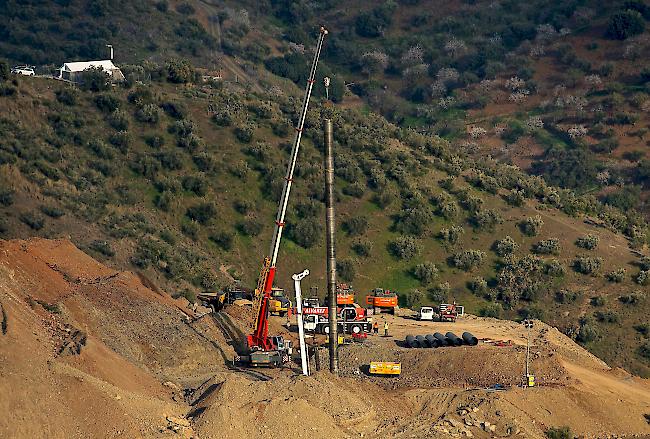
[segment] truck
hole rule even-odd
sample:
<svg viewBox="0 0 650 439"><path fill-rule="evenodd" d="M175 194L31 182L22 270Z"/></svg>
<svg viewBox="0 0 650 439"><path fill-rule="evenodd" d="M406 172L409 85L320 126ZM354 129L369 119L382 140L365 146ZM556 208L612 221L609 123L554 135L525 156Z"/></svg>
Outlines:
<svg viewBox="0 0 650 439"><path fill-rule="evenodd" d="M351 305L345 305L337 309L338 319L337 321L339 333L347 333L352 334L369 333L371 330L371 322L368 318L364 308L355 303ZM315 307L309 307L303 308L304 320L304 329L315 333L324 334L329 334L329 308L324 306L319 306Z"/></svg>
<svg viewBox="0 0 650 439"><path fill-rule="evenodd" d="M276 314L280 316L284 316L288 313L292 306L292 302L285 294L284 290L277 287L273 287L271 292L271 296L269 300L269 312L272 314Z"/></svg>
<svg viewBox="0 0 650 439"><path fill-rule="evenodd" d="M442 322L455 322L458 316L464 315L464 307L459 305L454 302L453 304L440 304L438 308L439 308L439 320Z"/></svg>
<svg viewBox="0 0 650 439"><path fill-rule="evenodd" d="M391 313L391 314L395 314L395 311L398 306L398 296L396 292L392 292L381 288L374 288L371 292L366 298L366 304L373 307L373 313L377 313L377 308L380 312L385 310Z"/></svg>
<svg viewBox="0 0 650 439"><path fill-rule="evenodd" d="M434 308L432 307L424 306L419 309L417 317L418 320L422 321L426 320L433 321L434 317Z"/></svg>

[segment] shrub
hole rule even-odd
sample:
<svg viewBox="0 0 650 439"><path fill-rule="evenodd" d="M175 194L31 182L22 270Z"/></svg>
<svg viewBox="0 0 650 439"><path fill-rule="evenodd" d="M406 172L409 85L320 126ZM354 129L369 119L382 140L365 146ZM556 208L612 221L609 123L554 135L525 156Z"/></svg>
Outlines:
<svg viewBox="0 0 650 439"><path fill-rule="evenodd" d="M175 119L184 119L188 114L188 110L186 106L182 103L178 102L166 102L162 104L162 109L171 117Z"/></svg>
<svg viewBox="0 0 650 439"><path fill-rule="evenodd" d="M120 110L116 110L110 114L107 118L109 125L116 130L121 131L126 131L129 126L129 120L125 112Z"/></svg>
<svg viewBox="0 0 650 439"><path fill-rule="evenodd" d="M107 93L103 93L96 96L94 99L95 104L99 110L105 113L111 113L119 109L120 105L119 99L112 95Z"/></svg>
<svg viewBox="0 0 650 439"><path fill-rule="evenodd" d="M419 264L414 267L413 272L414 277L419 280L423 284L428 284L430 283L439 276L439 271L435 264L431 262L424 262L426 263Z"/></svg>
<svg viewBox="0 0 650 439"><path fill-rule="evenodd" d="M645 29L645 23L643 18L639 12L632 10L625 10L614 14L610 17L606 31L606 36L611 39L623 40L635 35L643 33Z"/></svg>
<svg viewBox="0 0 650 439"><path fill-rule="evenodd" d="M90 243L89 248L105 256L109 257L113 257L115 254L115 252L108 241L100 240L96 240Z"/></svg>
<svg viewBox="0 0 650 439"><path fill-rule="evenodd" d="M190 238L195 242L198 238L198 234L200 229L199 225L195 222L194 221L191 221L187 222L183 222L181 225L181 230L183 234L184 234Z"/></svg>
<svg viewBox="0 0 650 439"><path fill-rule="evenodd" d="M232 249L234 236L233 234L225 231L217 231L209 236L209 239L223 249L227 251Z"/></svg>
<svg viewBox="0 0 650 439"><path fill-rule="evenodd" d="M354 261L351 259L345 259L337 262L336 267L338 276L343 280L347 282L352 282L356 275L356 269Z"/></svg>
<svg viewBox="0 0 650 439"><path fill-rule="evenodd" d="M479 315L483 317L500 318L502 313L502 306L498 303L492 303L485 306L479 310Z"/></svg>
<svg viewBox="0 0 650 439"><path fill-rule="evenodd" d="M125 131L119 131L112 134L109 138L109 142L118 149L119 149L121 153L126 154L128 151L131 139L129 133Z"/></svg>
<svg viewBox="0 0 650 439"><path fill-rule="evenodd" d="M342 190L343 194L357 198L361 198L363 195L365 191L365 186L362 184L358 183L354 183L349 185L344 186Z"/></svg>
<svg viewBox="0 0 650 439"><path fill-rule="evenodd" d="M167 63L166 67L167 71L167 80L172 83L176 83L178 84L192 82L195 76L194 70L188 61L182 60L172 60Z"/></svg>
<svg viewBox="0 0 650 439"><path fill-rule="evenodd" d="M73 88L63 88L65 89L55 91L57 101L68 106L72 106L76 104L78 96L78 92Z"/></svg>
<svg viewBox="0 0 650 439"><path fill-rule="evenodd" d="M636 276L634 280L638 284L644 286L650 285L650 271L640 271Z"/></svg>
<svg viewBox="0 0 650 439"><path fill-rule="evenodd" d="M442 303L447 302L449 294L451 290L450 284L446 281L435 286L428 291L429 298L434 302L438 303Z"/></svg>
<svg viewBox="0 0 650 439"><path fill-rule="evenodd" d="M213 203L207 202L206 203L202 203L192 206L187 209L186 213L189 218L202 224L206 224L212 220L216 216L217 212L216 208Z"/></svg>
<svg viewBox="0 0 650 439"><path fill-rule="evenodd" d="M245 215L254 207L254 203L248 200L243 199L245 200L238 200L234 202L233 206L235 210L239 213L243 215Z"/></svg>
<svg viewBox="0 0 650 439"><path fill-rule="evenodd" d="M650 341L648 341L641 345L638 349L638 355L647 360L650 360ZM646 419L650 418L650 416L646 414Z"/></svg>
<svg viewBox="0 0 650 439"><path fill-rule="evenodd" d="M617 299L622 303L628 305L634 305L638 304L641 300L643 296L635 293L634 294L624 295L626 296L621 296Z"/></svg>
<svg viewBox="0 0 650 439"><path fill-rule="evenodd" d="M380 208L384 209L390 205L393 201L395 197L392 193L386 190L383 190L373 196L373 202Z"/></svg>
<svg viewBox="0 0 650 439"><path fill-rule="evenodd" d="M552 239L543 240L533 245L532 251L536 254L547 255L558 255L560 252L560 246L558 238L550 238Z"/></svg>
<svg viewBox="0 0 650 439"><path fill-rule="evenodd" d="M367 240L358 240L352 244L352 250L359 256L365 257L369 257L372 249L372 245L371 241Z"/></svg>
<svg viewBox="0 0 650 439"><path fill-rule="evenodd" d="M576 246L582 248L589 250L593 250L596 249L599 243L599 237L593 234L589 234L585 236L578 238L575 243Z"/></svg>
<svg viewBox="0 0 650 439"><path fill-rule="evenodd" d="M626 273L626 269L624 268L619 268L619 269L609 272L606 275L607 280L610 282L617 283L621 283L625 278Z"/></svg>
<svg viewBox="0 0 650 439"><path fill-rule="evenodd" d="M477 212L470 218L470 222L473 224L476 229L484 231L494 231L496 225L503 223L503 220L501 216L496 210L490 209L484 209Z"/></svg>
<svg viewBox="0 0 650 439"><path fill-rule="evenodd" d="M306 218L298 221L294 224L291 224L287 232L291 240L292 240L303 248L311 248L319 242L323 234L323 228L320 221L313 218Z"/></svg>
<svg viewBox="0 0 650 439"><path fill-rule="evenodd" d="M135 114L136 119L141 122L150 124L155 125L159 122L161 115L161 111L159 107L153 104L146 104L138 110Z"/></svg>
<svg viewBox="0 0 650 439"><path fill-rule="evenodd" d="M603 296L595 296L590 299L590 304L595 307L601 307L605 305L606 301L605 297Z"/></svg>
<svg viewBox="0 0 650 439"><path fill-rule="evenodd" d="M423 292L417 289L413 289L408 293L407 298L407 303L408 307L412 309L416 307L417 305L421 304L425 296Z"/></svg>
<svg viewBox="0 0 650 439"><path fill-rule="evenodd" d="M254 134L254 128L250 125L245 125L240 127L236 127L234 131L235 137L242 143L249 143L252 141Z"/></svg>
<svg viewBox="0 0 650 439"><path fill-rule="evenodd" d="M639 261L639 266L642 271L646 271L650 270L650 257L648 256L643 256Z"/></svg>
<svg viewBox="0 0 650 439"><path fill-rule="evenodd" d="M548 275L554 277L563 277L566 273L566 269L564 265L557 259L553 259L544 263L544 272Z"/></svg>
<svg viewBox="0 0 650 439"><path fill-rule="evenodd" d="M47 205L41 205L40 208L41 212L48 216L52 218L59 218L65 215L65 211L55 206Z"/></svg>
<svg viewBox="0 0 650 439"><path fill-rule="evenodd" d="M470 271L475 269L479 267L483 263L486 256L485 252L478 250L466 250L457 253L452 256L450 260L453 267L459 268L465 271Z"/></svg>
<svg viewBox="0 0 650 439"><path fill-rule="evenodd" d="M168 212L170 211L173 200L173 196L171 192L165 191L157 195L154 199L154 205L161 210Z"/></svg>
<svg viewBox="0 0 650 439"><path fill-rule="evenodd" d="M192 159L199 171L208 173L214 171L216 167L216 163L213 157L209 153L203 152L192 155Z"/></svg>
<svg viewBox="0 0 650 439"><path fill-rule="evenodd" d="M514 254L517 250L519 246L512 237L507 236L502 239L495 241L492 246L493 251L500 257L503 257Z"/></svg>
<svg viewBox="0 0 650 439"><path fill-rule="evenodd" d="M595 274L601 268L602 264L602 258L598 257L578 256L573 262L573 267L576 272L584 274Z"/></svg>
<svg viewBox="0 0 650 439"><path fill-rule="evenodd" d="M476 277L467 282L467 286L470 291L474 294L480 297L487 295L489 293L489 289L487 281L481 277Z"/></svg>
<svg viewBox="0 0 650 439"><path fill-rule="evenodd" d="M417 206L413 208L402 209L402 211L396 215L396 220L395 229L399 232L405 234L410 234L418 236L423 236L428 229L433 219L433 216L430 210L427 206Z"/></svg>
<svg viewBox="0 0 650 439"><path fill-rule="evenodd" d="M32 229L37 231L42 229L45 223L45 219L41 216L38 213L27 212L20 215L19 218L21 221Z"/></svg>
<svg viewBox="0 0 650 439"><path fill-rule="evenodd" d="M15 192L13 189L0 189L0 205L7 207L11 206L14 202L14 198Z"/></svg>
<svg viewBox="0 0 650 439"><path fill-rule="evenodd" d="M519 227L522 233L528 236L535 236L539 234L544 223L540 215L536 215L535 217L529 217L519 223Z"/></svg>
<svg viewBox="0 0 650 439"><path fill-rule="evenodd" d="M593 341L597 339L600 335L598 328L594 324L587 320L585 320L581 325L577 333L576 338L577 341L583 343L588 343Z"/></svg>
<svg viewBox="0 0 650 439"><path fill-rule="evenodd" d="M196 150L202 146L202 142L201 138L194 134L190 134L189 136L185 137L179 137L177 140L177 147L186 149L191 152Z"/></svg>
<svg viewBox="0 0 650 439"><path fill-rule="evenodd" d="M573 439L574 437L573 433L572 433L570 428L566 426L561 427L552 427L548 429L545 433L548 439Z"/></svg>
<svg viewBox="0 0 650 439"><path fill-rule="evenodd" d="M555 294L555 301L562 304L573 303L577 301L580 296L578 292L573 291L564 289L562 289Z"/></svg>
<svg viewBox="0 0 650 439"><path fill-rule="evenodd" d="M105 91L110 88L110 78L107 72L106 72L100 67L89 67L80 74L81 89L94 92Z"/></svg>
<svg viewBox="0 0 650 439"><path fill-rule="evenodd" d="M187 191L190 191L201 197L205 196L207 192L208 186L207 182L203 179L199 177L193 176L187 176L182 179L182 188Z"/></svg>
<svg viewBox="0 0 650 439"><path fill-rule="evenodd" d="M389 250L391 254L399 259L409 260L416 256L421 252L421 248L418 242L415 238L408 236L400 236L394 240L389 243Z"/></svg>
<svg viewBox="0 0 650 439"><path fill-rule="evenodd" d="M368 219L364 216L356 216L349 219L343 222L343 228L345 229L349 236L358 236L364 234L367 230L369 226Z"/></svg>
<svg viewBox="0 0 650 439"><path fill-rule="evenodd" d="M600 322L607 323L616 323L620 320L619 316L615 313L611 311L598 311L594 313L595 318Z"/></svg>
<svg viewBox="0 0 650 439"><path fill-rule="evenodd" d="M464 229L460 226L452 226L448 228L442 228L437 236L443 243L446 248L451 248L455 246L459 242L461 238L464 233Z"/></svg>
<svg viewBox="0 0 650 439"><path fill-rule="evenodd" d="M650 333L650 324L646 323L642 323L634 326L634 329L641 334L647 337Z"/></svg>

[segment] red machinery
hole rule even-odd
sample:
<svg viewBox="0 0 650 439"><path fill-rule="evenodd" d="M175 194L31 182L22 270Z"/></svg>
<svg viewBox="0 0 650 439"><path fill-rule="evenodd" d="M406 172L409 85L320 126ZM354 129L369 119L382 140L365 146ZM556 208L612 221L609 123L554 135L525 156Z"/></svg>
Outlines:
<svg viewBox="0 0 650 439"><path fill-rule="evenodd" d="M276 270L276 263L282 234L285 224L285 216L293 180L293 176L295 168L308 107L315 79L316 71L324 40L328 32L325 28L321 27L316 49L312 63L303 101L302 110L296 130L296 134L286 175L284 187L275 223L275 228L270 251L271 256L265 258L254 295L254 312L253 333L247 336L247 343L251 352L249 360L251 365L273 365L287 358L284 351L289 347L280 336L269 337L268 329L269 302Z"/></svg>
<svg viewBox="0 0 650 439"><path fill-rule="evenodd" d="M337 300L337 305L350 305L354 303L354 291L351 284L340 283L342 284L337 284L336 288Z"/></svg>

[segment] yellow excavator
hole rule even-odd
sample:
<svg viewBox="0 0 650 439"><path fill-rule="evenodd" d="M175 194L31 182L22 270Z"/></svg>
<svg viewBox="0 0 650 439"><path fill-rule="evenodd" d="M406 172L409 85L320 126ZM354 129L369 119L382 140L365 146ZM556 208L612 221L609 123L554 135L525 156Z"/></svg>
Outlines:
<svg viewBox="0 0 650 439"><path fill-rule="evenodd" d="M285 292L282 288L274 287L273 286L269 300L269 310L271 314L276 314L282 317L286 315L293 306L291 300L286 296Z"/></svg>

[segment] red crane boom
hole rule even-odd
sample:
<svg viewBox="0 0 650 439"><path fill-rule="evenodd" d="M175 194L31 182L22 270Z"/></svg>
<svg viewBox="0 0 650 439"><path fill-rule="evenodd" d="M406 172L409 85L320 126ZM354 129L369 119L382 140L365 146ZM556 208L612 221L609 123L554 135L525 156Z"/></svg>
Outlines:
<svg viewBox="0 0 650 439"><path fill-rule="evenodd" d="M312 63L303 101L302 110L299 120L288 166L283 190L275 223L275 228L270 251L271 256L264 259L257 286L254 299L254 332L247 336L248 347L252 350L258 350L269 351L277 348L268 334L268 304L275 275L277 258L282 234L285 224L285 216L293 180L293 176L296 164L309 103L313 88L318 63L324 40L328 32L325 28L321 26L316 49Z"/></svg>

